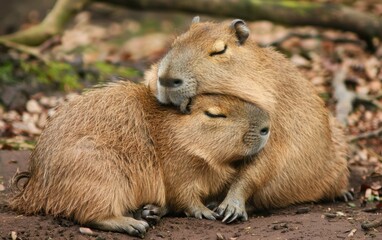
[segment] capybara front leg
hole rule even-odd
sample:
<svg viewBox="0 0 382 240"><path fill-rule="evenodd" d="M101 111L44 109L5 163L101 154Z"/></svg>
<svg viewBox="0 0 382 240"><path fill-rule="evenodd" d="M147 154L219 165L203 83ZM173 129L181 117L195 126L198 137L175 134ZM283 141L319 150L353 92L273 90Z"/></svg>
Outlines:
<svg viewBox="0 0 382 240"><path fill-rule="evenodd" d="M95 221L88 225L105 231L109 231L124 232L128 233L129 235L136 236L143 238L144 237L146 232L149 227L149 224L145 221L141 220L137 220L131 217L124 217L120 216L122 217L115 217L99 221Z"/></svg>

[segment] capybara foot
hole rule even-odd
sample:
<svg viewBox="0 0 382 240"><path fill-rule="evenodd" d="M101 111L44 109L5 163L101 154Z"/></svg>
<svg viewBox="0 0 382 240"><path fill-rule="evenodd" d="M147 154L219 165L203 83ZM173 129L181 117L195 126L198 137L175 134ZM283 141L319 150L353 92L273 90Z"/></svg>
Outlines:
<svg viewBox="0 0 382 240"><path fill-rule="evenodd" d="M353 190L350 190L345 192L342 194L343 195L338 197L335 199L341 201L346 202L353 201L354 199L354 194Z"/></svg>
<svg viewBox="0 0 382 240"><path fill-rule="evenodd" d="M160 207L155 205L149 204L147 205L145 205L140 211L141 218L149 222L154 224L158 223L161 218L165 215L166 215L168 211L166 207Z"/></svg>
<svg viewBox="0 0 382 240"><path fill-rule="evenodd" d="M215 211L219 205L219 203L215 201L213 201L206 204L206 206L207 208L213 211Z"/></svg>
<svg viewBox="0 0 382 240"><path fill-rule="evenodd" d="M102 230L107 231L125 232L129 234L130 235L139 237L143 238L144 237L146 232L149 227L149 224L145 221L141 220L137 220L131 217L113 217L115 218L111 218L91 223L90 226L92 226Z"/></svg>
<svg viewBox="0 0 382 240"><path fill-rule="evenodd" d="M193 207L189 208L185 213L188 217L194 217L200 219L205 218L211 220L216 220L217 217L219 217L219 215L213 211L202 205L203 206Z"/></svg>
<svg viewBox="0 0 382 240"><path fill-rule="evenodd" d="M222 222L229 223L233 222L235 220L246 221L248 220L248 216L245 207L245 201L239 201L241 200L235 198L231 198L227 196L226 198L219 206L215 211L219 216L223 218Z"/></svg>

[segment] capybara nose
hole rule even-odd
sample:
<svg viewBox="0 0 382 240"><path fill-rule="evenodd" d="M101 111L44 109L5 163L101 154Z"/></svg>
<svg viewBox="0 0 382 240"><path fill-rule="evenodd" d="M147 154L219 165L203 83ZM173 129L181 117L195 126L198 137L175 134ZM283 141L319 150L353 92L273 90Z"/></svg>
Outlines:
<svg viewBox="0 0 382 240"><path fill-rule="evenodd" d="M159 78L159 81L160 85L165 86L163 87L175 88L179 87L183 84L183 80L174 78Z"/></svg>

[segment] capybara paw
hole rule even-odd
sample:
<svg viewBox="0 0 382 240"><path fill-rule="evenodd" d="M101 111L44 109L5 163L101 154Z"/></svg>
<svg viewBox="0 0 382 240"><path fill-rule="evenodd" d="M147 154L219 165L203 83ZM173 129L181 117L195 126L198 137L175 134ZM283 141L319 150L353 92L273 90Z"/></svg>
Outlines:
<svg viewBox="0 0 382 240"><path fill-rule="evenodd" d="M129 221L126 225L122 226L123 230L129 234L129 235L136 236L143 238L145 236L146 232L149 227L149 224L145 221L141 220L137 220L133 219L135 221Z"/></svg>
<svg viewBox="0 0 382 240"><path fill-rule="evenodd" d="M142 218L143 219L150 222L151 223L155 224L158 223L161 218L167 213L167 209L166 207L162 207L150 204L146 205L142 208L141 216Z"/></svg>
<svg viewBox="0 0 382 240"><path fill-rule="evenodd" d="M245 202L243 202L237 199L225 199L219 206L215 211L219 216L223 218L222 222L229 223L233 222L234 220L247 221L248 217L247 213L245 209Z"/></svg>
<svg viewBox="0 0 382 240"><path fill-rule="evenodd" d="M353 201L354 199L354 192L353 190L349 190L345 192L340 196L335 199L341 201L346 202Z"/></svg>
<svg viewBox="0 0 382 240"><path fill-rule="evenodd" d="M193 207L188 209L185 213L188 217L194 217L200 219L206 218L207 219L212 220L216 220L217 217L219 217L218 214L204 206L199 206L201 207Z"/></svg>
<svg viewBox="0 0 382 240"><path fill-rule="evenodd" d="M108 231L125 232L129 234L130 235L139 237L143 238L144 237L146 232L149 227L149 224L145 221L141 220L137 220L131 217L115 217L107 219L91 223L89 226L95 227L102 230Z"/></svg>
<svg viewBox="0 0 382 240"><path fill-rule="evenodd" d="M215 201L213 201L206 204L206 206L207 208L213 211L215 211L219 205L219 203Z"/></svg>

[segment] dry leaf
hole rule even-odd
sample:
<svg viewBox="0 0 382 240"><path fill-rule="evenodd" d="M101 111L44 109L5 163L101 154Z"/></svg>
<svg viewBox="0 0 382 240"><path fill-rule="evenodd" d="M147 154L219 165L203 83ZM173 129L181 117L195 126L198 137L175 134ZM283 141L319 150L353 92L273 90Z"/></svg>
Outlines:
<svg viewBox="0 0 382 240"><path fill-rule="evenodd" d="M357 230L358 229L352 229L348 235L347 237L353 237Z"/></svg>
<svg viewBox="0 0 382 240"><path fill-rule="evenodd" d="M377 77L378 71L379 66L380 68L380 61L374 57L370 57L365 63L365 70L369 78L373 79Z"/></svg>
<svg viewBox="0 0 382 240"><path fill-rule="evenodd" d="M16 240L17 238L17 232L16 231L12 231L11 234L11 238L12 240Z"/></svg>
<svg viewBox="0 0 382 240"><path fill-rule="evenodd" d="M298 67L309 67L311 64L308 60L301 56L297 54L296 54L292 56L290 60Z"/></svg>
<svg viewBox="0 0 382 240"><path fill-rule="evenodd" d="M375 93L379 93L377 92L381 91L382 87L382 84L380 80L375 80L370 82L368 87L369 87L371 92Z"/></svg>
<svg viewBox="0 0 382 240"><path fill-rule="evenodd" d="M31 113L40 113L42 112L42 108L36 100L32 99L27 102L26 107L27 111Z"/></svg>
<svg viewBox="0 0 382 240"><path fill-rule="evenodd" d="M368 200L372 198L372 190L373 189L370 188L366 189L365 194L365 198Z"/></svg>
<svg viewBox="0 0 382 240"><path fill-rule="evenodd" d="M225 240L226 239L225 236L218 232L217 234L216 232L217 240Z"/></svg>
<svg viewBox="0 0 382 240"><path fill-rule="evenodd" d="M87 235L92 236L96 235L90 228L80 227L79 230L81 233Z"/></svg>

